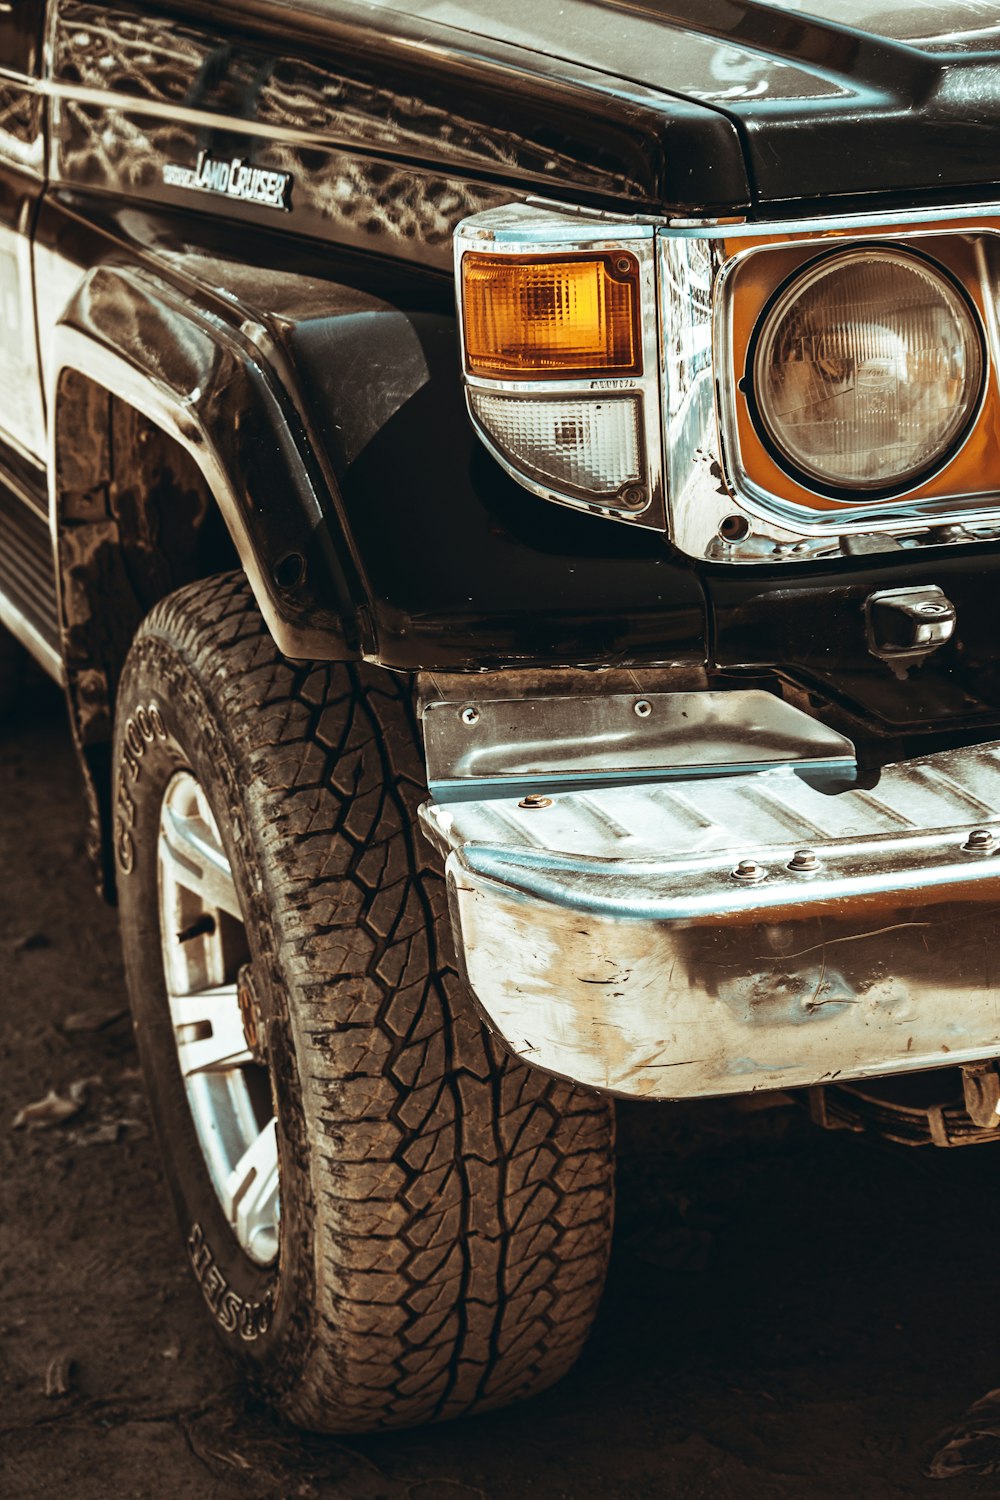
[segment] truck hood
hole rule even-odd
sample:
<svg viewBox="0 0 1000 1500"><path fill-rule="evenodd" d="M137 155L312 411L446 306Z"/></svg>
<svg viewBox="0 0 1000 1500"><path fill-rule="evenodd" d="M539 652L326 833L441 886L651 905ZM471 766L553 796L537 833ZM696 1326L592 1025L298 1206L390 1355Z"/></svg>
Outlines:
<svg viewBox="0 0 1000 1500"><path fill-rule="evenodd" d="M754 203L760 207L891 193L898 199L988 197L1000 174L1000 13L988 0L664 0L453 0L371 0L385 27L393 13L444 31L504 43L549 59L554 75L560 60L720 113L737 128Z"/></svg>

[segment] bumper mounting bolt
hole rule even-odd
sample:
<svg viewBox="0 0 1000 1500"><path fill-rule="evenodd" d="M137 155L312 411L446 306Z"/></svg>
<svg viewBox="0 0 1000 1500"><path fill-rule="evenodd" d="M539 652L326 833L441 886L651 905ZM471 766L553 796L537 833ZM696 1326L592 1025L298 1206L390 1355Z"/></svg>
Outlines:
<svg viewBox="0 0 1000 1500"><path fill-rule="evenodd" d="M475 706L469 705L462 709L460 715L461 721L467 726L473 726L478 723L480 716L480 712Z"/></svg>
<svg viewBox="0 0 1000 1500"><path fill-rule="evenodd" d="M814 850L810 849L801 849L795 852L787 867L790 871L799 872L811 872L819 868L819 860Z"/></svg>
<svg viewBox="0 0 1000 1500"><path fill-rule="evenodd" d="M993 851L996 841L993 833L986 829L976 829L971 831L962 847L964 852L977 853L989 853Z"/></svg>
<svg viewBox="0 0 1000 1500"><path fill-rule="evenodd" d="M520 808L529 810L546 808L552 805L552 799L548 797L538 794L528 794L517 803Z"/></svg>
<svg viewBox="0 0 1000 1500"><path fill-rule="evenodd" d="M731 878L746 883L756 883L765 879L768 874L767 869L754 859L743 859L731 872Z"/></svg>

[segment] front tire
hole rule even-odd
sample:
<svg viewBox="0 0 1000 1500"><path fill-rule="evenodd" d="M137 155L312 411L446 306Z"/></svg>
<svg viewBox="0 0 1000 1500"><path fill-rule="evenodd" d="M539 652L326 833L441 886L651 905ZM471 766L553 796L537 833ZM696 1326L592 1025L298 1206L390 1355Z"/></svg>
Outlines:
<svg viewBox="0 0 1000 1500"><path fill-rule="evenodd" d="M437 858L415 828L424 772L406 683L376 669L288 662L276 651L241 574L185 587L158 605L137 634L121 682L115 744L116 851L126 967L140 1053L167 1172L193 1269L219 1333L256 1382L289 1418L316 1431L360 1431L445 1418L530 1396L558 1379L577 1358L594 1316L605 1274L611 1227L613 1119L610 1104L505 1056L484 1030L450 965L445 889ZM264 1185L240 1156L270 1129L276 1151L278 1191L268 1203ZM240 995L246 1027L234 1040L233 1005L212 1012L203 995ZM228 871L238 913L228 912L220 873Z"/></svg>

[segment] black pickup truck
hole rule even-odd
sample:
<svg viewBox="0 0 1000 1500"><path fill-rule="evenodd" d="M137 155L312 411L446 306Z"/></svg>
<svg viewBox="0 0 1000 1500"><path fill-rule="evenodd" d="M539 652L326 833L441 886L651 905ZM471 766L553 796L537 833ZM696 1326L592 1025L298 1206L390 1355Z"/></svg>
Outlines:
<svg viewBox="0 0 1000 1500"><path fill-rule="evenodd" d="M946 1146L1000 1140L1000 630L1000 14L981 0L184 0L12 0L0 14L0 680L10 694L25 646L65 688L98 884L119 905L136 1034L191 1267L221 1336L277 1407L305 1427L342 1432L445 1418L528 1396L560 1377L581 1350L601 1292L613 1217L613 1101L779 1092L807 1101L817 1122Z"/></svg>

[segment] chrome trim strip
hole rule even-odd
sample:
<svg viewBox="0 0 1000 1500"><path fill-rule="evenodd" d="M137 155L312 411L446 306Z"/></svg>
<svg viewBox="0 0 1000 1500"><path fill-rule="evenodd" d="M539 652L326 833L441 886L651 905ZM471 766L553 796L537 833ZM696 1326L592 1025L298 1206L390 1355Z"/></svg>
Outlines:
<svg viewBox="0 0 1000 1500"><path fill-rule="evenodd" d="M2 451L0 451L0 485L10 492L40 520L47 521L49 515L48 506L17 477L3 460ZM38 470L40 479L47 480L47 474L35 455L22 448L7 433L3 433L0 443L0 448L7 446L31 462Z"/></svg>
<svg viewBox="0 0 1000 1500"><path fill-rule="evenodd" d="M537 794L591 792L617 788L701 782L707 778L740 777L784 769L788 762L780 760L748 760L704 767L680 766L642 771L603 772L590 775L549 772L527 775L445 781L428 779L428 789L436 803L443 805L454 802L486 801ZM842 785L857 779L857 763L852 757L841 759L805 759L796 762L796 770L814 785L832 782Z"/></svg>
<svg viewBox="0 0 1000 1500"><path fill-rule="evenodd" d="M770 237L776 235L792 235L796 243L801 235L885 226L921 225L955 220L959 228L964 221L1000 217L1000 201L974 205L961 204L933 209L911 209L895 211L887 216L885 210L826 216L801 220L792 218L759 221L719 222L701 221L695 225L688 221L665 219L665 225L671 235L687 238L725 239Z"/></svg>
<svg viewBox="0 0 1000 1500"><path fill-rule="evenodd" d="M40 80L36 78L0 64L0 82L20 84L27 92L34 94L42 92Z"/></svg>
<svg viewBox="0 0 1000 1500"><path fill-rule="evenodd" d="M987 349L992 356L990 362L993 370L1000 368L1000 322L997 311L995 290L991 287L983 234L977 234L974 243L974 252L985 313L987 337L986 336ZM997 232L993 231L994 237L997 238Z"/></svg>
<svg viewBox="0 0 1000 1500"><path fill-rule="evenodd" d="M63 687L66 683L66 675L62 658L35 626L6 595L0 594L0 624L15 636L49 675Z"/></svg>

